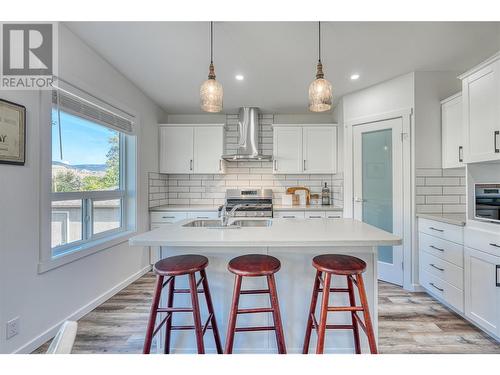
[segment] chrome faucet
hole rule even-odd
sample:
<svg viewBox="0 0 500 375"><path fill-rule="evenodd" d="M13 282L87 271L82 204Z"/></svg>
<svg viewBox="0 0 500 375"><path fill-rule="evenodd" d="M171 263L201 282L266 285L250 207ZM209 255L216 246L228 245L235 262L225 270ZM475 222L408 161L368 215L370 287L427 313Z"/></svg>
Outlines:
<svg viewBox="0 0 500 375"><path fill-rule="evenodd" d="M233 217L235 212L239 209L248 205L244 204L238 204L233 207L228 213L227 210L227 203L220 207L219 216L221 220L221 226L226 227L224 226L228 226L228 222L230 217Z"/></svg>

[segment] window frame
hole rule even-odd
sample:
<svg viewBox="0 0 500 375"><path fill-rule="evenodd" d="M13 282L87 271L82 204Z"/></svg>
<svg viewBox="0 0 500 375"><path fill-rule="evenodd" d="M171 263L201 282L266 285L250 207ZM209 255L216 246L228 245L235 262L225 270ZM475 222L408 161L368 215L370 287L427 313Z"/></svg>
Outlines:
<svg viewBox="0 0 500 375"><path fill-rule="evenodd" d="M96 94L94 87L90 87L75 77L70 77L80 88L59 78L60 85L64 84L83 98L96 103L101 107L115 113L122 113L132 124L131 133L122 133L127 150L123 159L122 168L126 168L125 196L123 200L122 213L126 218L126 227L124 231L88 242L72 248L54 257L51 244L52 206L52 126L39 126L33 128L33 137L39 139L38 147L40 159L40 171L38 175L39 185L39 205L34 214L41 221L37 235L39 242L39 249L38 273L42 274L107 249L126 243L131 237L137 233L138 215L139 166L138 159L140 152L141 133L136 131L141 127L141 118L135 110L114 99L113 97L101 92ZM51 124L53 103L51 90L41 90L37 93L39 101L38 123L43 124Z"/></svg>
<svg viewBox="0 0 500 375"><path fill-rule="evenodd" d="M126 134L113 129L110 129L117 132L119 136L119 188L116 190L102 190L69 192L51 192L51 204L55 201L80 200L82 202L81 217L81 227L82 239L77 241L69 242L55 247L51 247L52 258L56 258L81 249L87 244L114 236L127 230L126 206L127 199L126 194L127 188L126 183L127 179L126 154ZM93 234L93 201L120 199L120 227ZM106 126L93 121L93 124L104 127ZM86 121L92 122L91 120L81 117ZM77 115L71 114L77 117Z"/></svg>

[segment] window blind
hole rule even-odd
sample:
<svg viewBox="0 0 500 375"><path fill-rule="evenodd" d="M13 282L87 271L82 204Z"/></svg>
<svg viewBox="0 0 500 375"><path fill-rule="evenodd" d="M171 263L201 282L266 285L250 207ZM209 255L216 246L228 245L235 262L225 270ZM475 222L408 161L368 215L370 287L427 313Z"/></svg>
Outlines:
<svg viewBox="0 0 500 375"><path fill-rule="evenodd" d="M120 115L96 103L94 103L79 96L59 89L52 90L52 101L55 107L59 106L59 109L63 111L74 115L79 116L113 129L122 132L129 134L133 133L133 118L129 118Z"/></svg>

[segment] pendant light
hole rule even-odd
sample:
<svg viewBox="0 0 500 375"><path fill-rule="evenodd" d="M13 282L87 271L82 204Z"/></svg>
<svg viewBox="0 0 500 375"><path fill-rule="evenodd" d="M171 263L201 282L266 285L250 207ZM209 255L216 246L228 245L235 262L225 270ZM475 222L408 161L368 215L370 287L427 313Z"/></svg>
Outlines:
<svg viewBox="0 0 500 375"><path fill-rule="evenodd" d="M315 112L321 112L326 111L331 109L332 103L332 86L330 82L324 78L323 68L321 60L321 22L318 22L318 61L317 66L316 79L310 84L309 89L309 110Z"/></svg>
<svg viewBox="0 0 500 375"><path fill-rule="evenodd" d="M200 92L200 100L202 111L215 113L221 111L223 106L223 89L221 84L215 80L216 77L213 62L213 22L210 22L210 60L208 80L207 80L201 85Z"/></svg>

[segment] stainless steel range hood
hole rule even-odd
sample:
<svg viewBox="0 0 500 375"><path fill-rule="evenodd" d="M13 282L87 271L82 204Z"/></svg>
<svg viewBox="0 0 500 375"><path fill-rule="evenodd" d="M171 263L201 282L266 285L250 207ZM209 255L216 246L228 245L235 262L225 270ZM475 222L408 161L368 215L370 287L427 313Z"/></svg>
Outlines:
<svg viewBox="0 0 500 375"><path fill-rule="evenodd" d="M238 134L238 148L236 153L223 155L222 158L227 161L268 161L272 160L272 156L268 155L262 155L259 142L259 132L260 128L259 119L259 108L255 107L242 107L239 111Z"/></svg>

